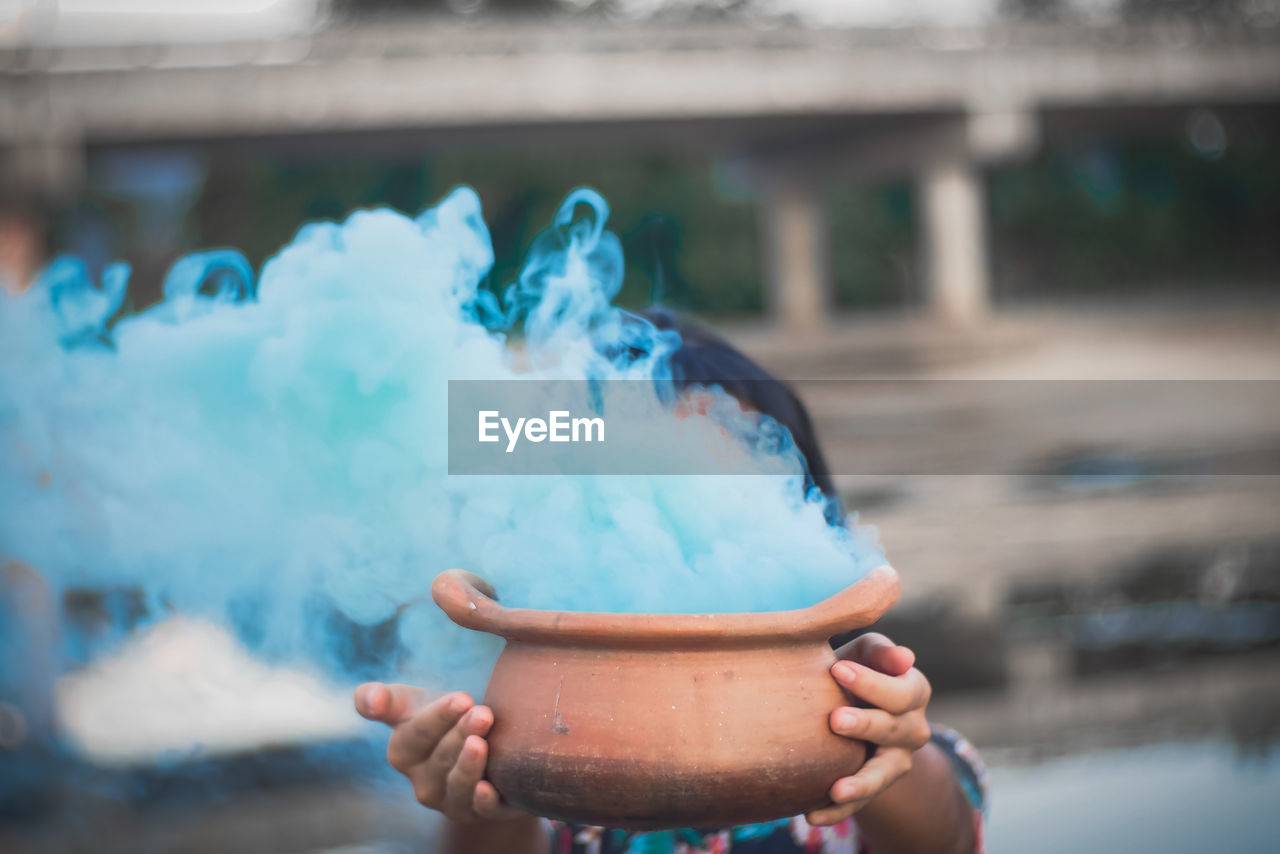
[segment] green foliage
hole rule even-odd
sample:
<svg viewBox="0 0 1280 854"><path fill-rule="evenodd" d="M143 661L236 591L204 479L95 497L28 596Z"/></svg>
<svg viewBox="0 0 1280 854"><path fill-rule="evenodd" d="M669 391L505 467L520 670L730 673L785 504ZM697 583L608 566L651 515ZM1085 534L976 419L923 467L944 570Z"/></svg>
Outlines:
<svg viewBox="0 0 1280 854"><path fill-rule="evenodd" d="M1173 286L1218 287L1231 282L1258 282L1272 279L1280 254L1275 236L1280 233L1280 167L1274 144L1259 138L1229 146L1221 156L1206 157L1182 143L1154 142L1103 143L1074 150L1045 152L1033 162L997 170L990 179L991 239L995 277L1001 295L1061 290L1094 291Z"/></svg>
<svg viewBox="0 0 1280 854"><path fill-rule="evenodd" d="M199 234L198 246L221 245L239 247L256 266L284 245L302 223L319 219L342 219L354 208L387 205L410 213L420 210L426 202L425 170L420 162L387 162L372 158L320 160L297 162L260 157L230 161L214 161L202 195L193 212Z"/></svg>
<svg viewBox="0 0 1280 854"><path fill-rule="evenodd" d="M469 184L479 192L494 241L496 261L489 285L499 290L518 275L525 252L538 231L547 226L567 191L586 184L601 191L612 207L610 225L623 241L628 269L619 302L638 308L657 298L677 308L716 313L760 311L762 285L754 203L730 196L719 188L711 160L695 155L642 153L540 152L481 151L446 152L424 160L390 163L374 158L287 164L264 159L238 163L233 174L211 174L196 212L201 245L237 245L257 265L285 243L301 221L344 217L352 208L384 204L414 214L459 184Z"/></svg>
<svg viewBox="0 0 1280 854"><path fill-rule="evenodd" d="M846 307L888 306L918 301L917 255L911 184L905 181L865 186L838 186L829 192L829 240L833 289L836 305Z"/></svg>
<svg viewBox="0 0 1280 854"><path fill-rule="evenodd" d="M702 156L660 153L600 153L590 152L503 154L459 153L439 156L430 163L431 196L437 197L459 183L469 184L479 192L493 236L497 259L493 275L495 286L511 281L518 274L525 251L537 232L549 223L565 193L577 186L588 185L600 191L611 206L610 225L623 241L628 272L618 302L629 307L642 307L655 300L689 310L728 313L760 310L762 289L755 208L750 201L732 199L717 187L712 163Z"/></svg>
<svg viewBox="0 0 1280 854"><path fill-rule="evenodd" d="M755 200L727 189L713 161L702 154L637 149L525 150L497 147L442 152L423 159L363 158L301 162L263 157L215 159L185 234L190 241L141 278L157 278L178 252L208 246L237 246L257 265L286 243L303 220L344 217L354 207L388 204L414 214L462 182L477 188L498 256L489 285L499 291L517 276L527 247L570 189L586 184L601 191L612 207L611 226L623 240L628 270L619 302L637 308L657 298L674 307L718 315L761 312L764 292L762 246ZM1271 136L1228 128L1226 150L1201 153L1183 141L1106 142L1068 150L1048 150L1032 161L1000 168L989 176L989 238L997 296L1007 298L1058 292L1095 292L1185 286L1205 288L1272 281L1280 257L1280 162ZM834 186L829 190L830 259L836 305L846 307L910 304L920 301L912 186L905 180L886 184ZM111 219L123 242L117 254L138 261L129 239L129 217L113 207Z"/></svg>

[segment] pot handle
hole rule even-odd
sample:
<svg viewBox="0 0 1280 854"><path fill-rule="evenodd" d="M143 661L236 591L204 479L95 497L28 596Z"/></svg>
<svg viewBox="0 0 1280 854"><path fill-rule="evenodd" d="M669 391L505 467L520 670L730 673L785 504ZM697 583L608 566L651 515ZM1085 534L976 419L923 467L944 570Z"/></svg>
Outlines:
<svg viewBox="0 0 1280 854"><path fill-rule="evenodd" d="M800 618L803 633L825 639L843 632L871 625L896 603L900 594L900 580L895 570L889 564L883 564L870 572L859 581L810 607L794 613Z"/></svg>
<svg viewBox="0 0 1280 854"><path fill-rule="evenodd" d="M450 569L438 574L431 585L431 594L434 601L452 621L463 627L480 631L494 632L502 622L502 615L506 609L497 602L498 596L492 585L478 575L459 569Z"/></svg>

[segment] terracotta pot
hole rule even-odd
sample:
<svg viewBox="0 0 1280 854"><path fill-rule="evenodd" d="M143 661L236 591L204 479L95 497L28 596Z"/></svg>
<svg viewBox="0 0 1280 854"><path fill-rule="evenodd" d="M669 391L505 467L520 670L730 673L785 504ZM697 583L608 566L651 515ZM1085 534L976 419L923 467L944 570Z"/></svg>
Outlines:
<svg viewBox="0 0 1280 854"><path fill-rule="evenodd" d="M509 802L534 814L576 822L618 828L727 827L793 816L829 803L827 792L834 781L857 770L865 759L865 745L830 732L829 713L849 701L828 671L835 659L827 641L833 634L871 624L896 601L900 587L896 573L885 565L850 587L809 609L755 614L701 615L600 614L503 608L484 579L456 569L440 574L431 586L434 601L459 625L505 637L508 642L494 669L483 701L495 712L486 775Z"/></svg>

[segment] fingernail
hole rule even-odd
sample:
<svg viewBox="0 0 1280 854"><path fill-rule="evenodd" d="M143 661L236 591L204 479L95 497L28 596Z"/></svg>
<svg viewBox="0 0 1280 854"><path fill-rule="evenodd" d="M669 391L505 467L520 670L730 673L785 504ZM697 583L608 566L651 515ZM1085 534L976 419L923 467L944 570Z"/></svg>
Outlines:
<svg viewBox="0 0 1280 854"><path fill-rule="evenodd" d="M448 708L449 714L458 715L464 711L465 705L461 696L455 696L449 701Z"/></svg>
<svg viewBox="0 0 1280 854"><path fill-rule="evenodd" d="M856 727L859 721L859 717L855 709L843 709L837 712L837 724L844 728L852 728Z"/></svg>
<svg viewBox="0 0 1280 854"><path fill-rule="evenodd" d="M856 671L852 665L846 661L840 661L835 664L833 668L833 672L840 677L846 680L853 680L856 675Z"/></svg>
<svg viewBox="0 0 1280 854"><path fill-rule="evenodd" d="M360 693L360 699L361 705L364 711L370 714L378 714L379 710L375 708L374 699L375 694L379 686L376 683L363 686Z"/></svg>

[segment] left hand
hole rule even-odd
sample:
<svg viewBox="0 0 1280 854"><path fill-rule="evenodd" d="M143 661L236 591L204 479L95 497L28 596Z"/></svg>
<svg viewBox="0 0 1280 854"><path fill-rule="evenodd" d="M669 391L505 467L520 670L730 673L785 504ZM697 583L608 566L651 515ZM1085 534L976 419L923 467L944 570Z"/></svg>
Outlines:
<svg viewBox="0 0 1280 854"><path fill-rule="evenodd" d="M830 714L830 728L838 735L868 742L876 747L874 753L854 775L837 780L828 792L834 805L809 812L805 817L811 825L832 825L856 813L910 770L914 752L928 743L931 732L924 712L932 692L929 682L914 665L914 653L877 633L867 633L836 650L837 661L830 672L849 696L868 703L872 708L839 707Z"/></svg>

